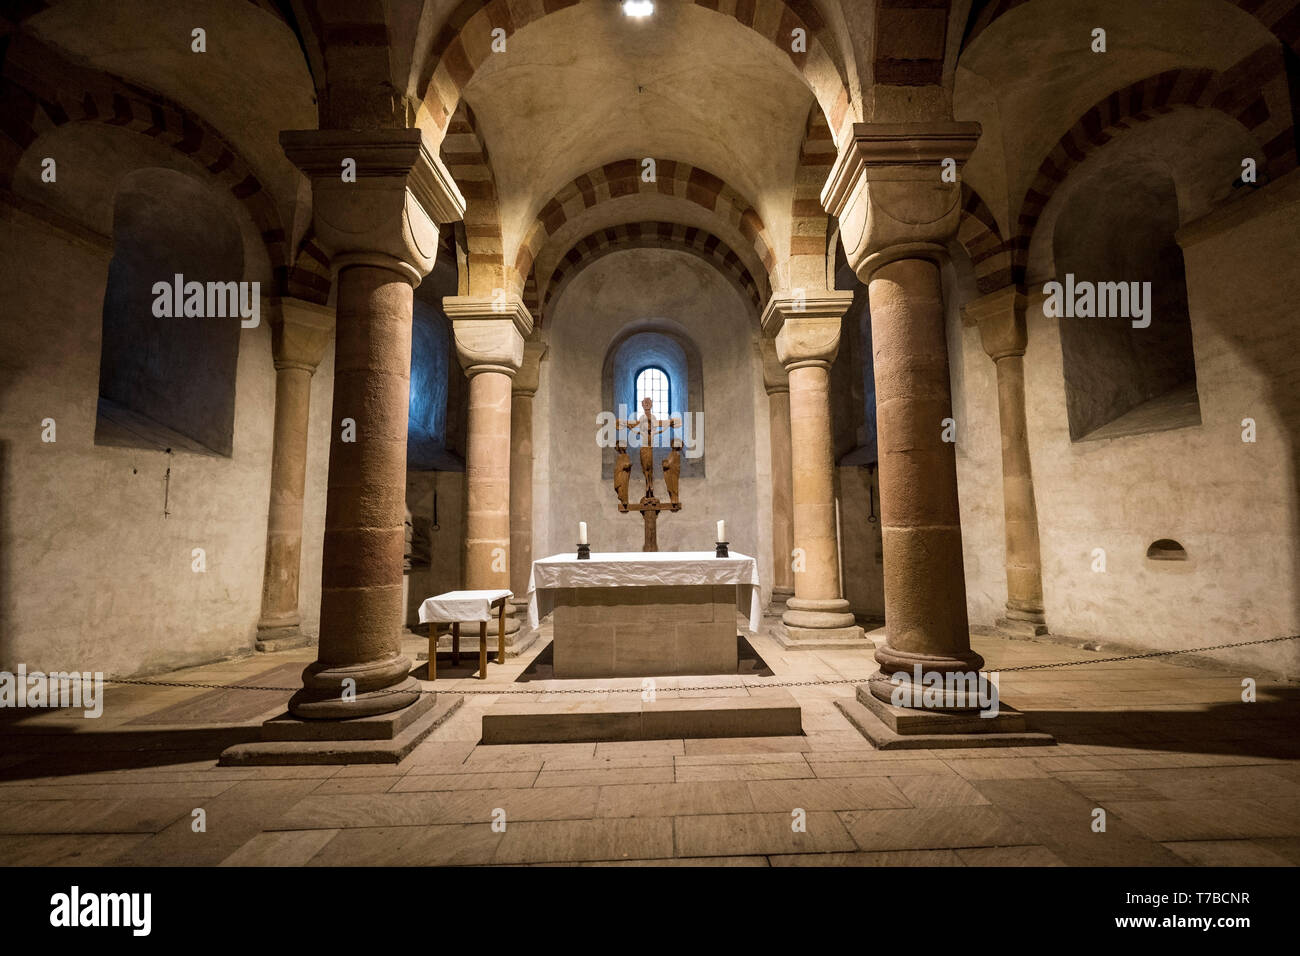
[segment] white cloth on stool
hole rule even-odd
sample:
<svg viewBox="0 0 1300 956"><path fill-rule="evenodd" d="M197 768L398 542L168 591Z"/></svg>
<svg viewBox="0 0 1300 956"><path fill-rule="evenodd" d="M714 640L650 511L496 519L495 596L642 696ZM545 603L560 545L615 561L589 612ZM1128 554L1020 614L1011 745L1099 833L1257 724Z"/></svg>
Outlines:
<svg viewBox="0 0 1300 956"><path fill-rule="evenodd" d="M502 598L509 599L513 593L508 590L464 590L449 592L426 599L419 608L419 622L423 624L429 623L484 622L493 620L496 615L492 603Z"/></svg>
<svg viewBox="0 0 1300 956"><path fill-rule="evenodd" d="M590 559L578 560L574 554L555 555L533 561L528 592L530 626L537 627L541 618L553 609L552 590L562 588L602 587L735 585L737 590L737 609L748 616L749 630L759 630L762 612L757 563L754 558L734 551L726 558L717 558L714 552L644 552L592 553Z"/></svg>

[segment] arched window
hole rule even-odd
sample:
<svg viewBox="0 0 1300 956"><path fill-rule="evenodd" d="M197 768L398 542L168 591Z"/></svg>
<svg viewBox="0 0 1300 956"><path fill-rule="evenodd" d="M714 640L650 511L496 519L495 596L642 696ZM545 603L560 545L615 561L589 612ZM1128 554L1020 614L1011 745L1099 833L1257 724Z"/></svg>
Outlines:
<svg viewBox="0 0 1300 956"><path fill-rule="evenodd" d="M635 379L636 409L635 414L639 415L643 400L648 397L652 400L652 413L656 419L665 419L669 417L669 380L667 374L658 367L650 366L639 371Z"/></svg>
<svg viewBox="0 0 1300 956"><path fill-rule="evenodd" d="M672 430L671 435L684 441L681 477L705 477L705 431L703 425L704 399L701 361L697 346L687 335L670 328L642 325L628 327L610 344L602 371L602 406L621 419L636 419L642 415L641 400L650 396L655 419L680 418L684 427ZM617 450L610 444L602 450L602 470L606 478L613 476ZM659 469L663 458L670 453L669 433L665 432L653 452L655 469Z"/></svg>

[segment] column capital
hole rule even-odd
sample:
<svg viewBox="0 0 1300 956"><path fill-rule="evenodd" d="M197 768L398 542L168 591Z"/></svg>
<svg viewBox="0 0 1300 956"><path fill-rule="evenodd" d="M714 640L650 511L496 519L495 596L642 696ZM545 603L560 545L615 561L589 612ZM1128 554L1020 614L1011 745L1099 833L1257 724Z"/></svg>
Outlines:
<svg viewBox="0 0 1300 956"><path fill-rule="evenodd" d="M983 349L995 362L1005 357L1024 354L1027 344L1027 336L1025 316L1026 298L1015 286L1008 286L967 303L962 309L962 317L979 327Z"/></svg>
<svg viewBox="0 0 1300 956"><path fill-rule="evenodd" d="M398 271L415 286L431 270L437 254L439 225L462 219L466 202L442 161L427 147L419 129L380 129L358 130L282 130L279 141L287 157L308 176L312 185L313 220L317 238L329 253L334 272L351 265L370 265ZM345 162L355 162L355 181L344 181Z"/></svg>
<svg viewBox="0 0 1300 956"><path fill-rule="evenodd" d="M326 306L295 298L283 297L273 301L271 325L274 364L276 369L299 368L314 374L332 339L335 323L335 311Z"/></svg>
<svg viewBox="0 0 1300 956"><path fill-rule="evenodd" d="M524 342L523 358L522 363L512 382L512 393L532 397L539 387L540 369L541 361L548 349L549 345L544 334L538 331Z"/></svg>
<svg viewBox="0 0 1300 956"><path fill-rule="evenodd" d="M761 322L764 335L772 339L777 360L788 374L791 369L807 366L829 367L837 354L842 318L854 300L852 290L818 290L811 293L778 292L773 294L763 313Z"/></svg>
<svg viewBox="0 0 1300 956"><path fill-rule="evenodd" d="M788 374L777 356L775 340L764 335L760 337L759 346L765 391L769 396L789 392L789 383Z"/></svg>
<svg viewBox="0 0 1300 956"><path fill-rule="evenodd" d="M961 195L960 183L944 181L944 160L952 159L960 170L973 151L982 128L974 122L941 122L916 124L857 123L837 157L820 197L824 209L839 220L841 237L848 262L864 282L876 268L898 258L917 257L936 259L944 254L947 242L956 232L960 221Z"/></svg>
<svg viewBox="0 0 1300 956"><path fill-rule="evenodd" d="M525 356L525 340L533 331L533 320L531 314L518 295L510 295L503 298L491 296L449 296L442 299L444 311L451 320L459 361L468 376L487 371L502 372L513 377L522 367Z"/></svg>

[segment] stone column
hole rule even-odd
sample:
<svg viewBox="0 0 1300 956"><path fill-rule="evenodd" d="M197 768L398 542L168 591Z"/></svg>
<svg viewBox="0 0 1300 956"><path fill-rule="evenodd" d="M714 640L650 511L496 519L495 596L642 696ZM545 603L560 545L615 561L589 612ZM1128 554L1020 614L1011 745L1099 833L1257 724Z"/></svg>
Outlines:
<svg viewBox="0 0 1300 956"><path fill-rule="evenodd" d="M280 135L286 154L311 178L315 235L331 257L337 290L334 386L322 579L321 626L318 659L304 670L302 689L290 700L290 712L299 719L328 720L390 714L420 700L420 683L410 675L411 661L401 653L406 454L413 288L432 268L437 250L438 224L461 218L465 203L440 161L427 150L417 129L292 131ZM344 182L340 174L344 158L356 161L357 182Z"/></svg>
<svg viewBox="0 0 1300 956"><path fill-rule="evenodd" d="M545 341L533 339L525 342L523 363L512 381L510 434L511 440L510 475L510 588L514 595L513 602L517 614L527 603L527 590L533 558L532 537L533 495L533 400L538 387L541 360L547 349Z"/></svg>
<svg viewBox="0 0 1300 956"><path fill-rule="evenodd" d="M299 592L302 541L302 523L308 437L311 379L331 340L334 323L333 311L324 306L293 298L283 298L273 305L275 316L272 321L273 356L276 373L276 398L271 479L261 616L258 623L256 650L273 651L308 643L300 631Z"/></svg>
<svg viewBox="0 0 1300 956"><path fill-rule="evenodd" d="M765 335L775 336L776 355L788 376L792 462L793 568L795 595L787 600L781 626L773 632L787 646L829 646L860 643L865 637L841 593L839 555L834 492L834 463L828 371L837 354L842 316L853 301L852 291L825 290L810 296L774 295L764 312L762 322Z"/></svg>
<svg viewBox="0 0 1300 956"><path fill-rule="evenodd" d="M968 672L982 668L983 659L970 648L957 491L954 443L943 441L944 420L951 417L950 381L939 265L960 219L960 185L944 177L944 159L965 163L979 134L978 124L950 122L920 125L858 124L837 159L822 195L824 208L839 218L847 260L869 291L875 369L887 643L876 652L883 679L918 666L926 673ZM890 701L892 687L886 680L874 680L869 689L879 700Z"/></svg>
<svg viewBox="0 0 1300 956"><path fill-rule="evenodd" d="M443 298L444 310L452 322L458 356L469 382L466 464L467 486L465 581L466 589L510 589L512 380L523 364L525 339L532 331L532 317L517 295L503 303L492 297L456 296ZM506 627L507 635L517 632L520 624L508 605Z"/></svg>
<svg viewBox="0 0 1300 956"><path fill-rule="evenodd" d="M784 612L787 601L794 595L794 578L791 553L794 547L792 485L790 388L788 375L777 356L774 340L764 337L761 342L764 384L769 400L769 418L771 465L773 567L772 606Z"/></svg>
<svg viewBox="0 0 1300 956"><path fill-rule="evenodd" d="M1043 601L1040 550L1035 499L1027 436L1023 358L1027 344L1024 296L1013 286L993 292L964 306L965 315L979 326L983 347L996 365L1002 456L1008 600L1005 618L996 621L999 628L1015 636L1031 637L1047 633Z"/></svg>

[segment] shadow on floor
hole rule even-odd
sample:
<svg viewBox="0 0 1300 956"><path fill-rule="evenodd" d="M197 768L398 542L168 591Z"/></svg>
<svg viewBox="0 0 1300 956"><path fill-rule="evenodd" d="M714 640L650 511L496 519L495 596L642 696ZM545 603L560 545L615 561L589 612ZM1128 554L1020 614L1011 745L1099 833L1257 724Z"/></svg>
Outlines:
<svg viewBox="0 0 1300 956"><path fill-rule="evenodd" d="M66 729L24 732L7 725L0 737L0 751L4 756L6 765L0 766L0 781L14 781L45 777L57 777L117 770L160 769L175 768L179 765L214 761L227 747L260 739L260 727L196 728L192 730L142 730L72 733Z"/></svg>
<svg viewBox="0 0 1300 956"><path fill-rule="evenodd" d="M1025 710L1026 719L1032 729L1052 733L1060 743L1122 747L1142 750L1300 759L1300 742L1295 733L1300 724L1300 689L1270 690L1269 698L1250 703L1210 704L1197 711L1148 710L1134 709L1111 711L1065 710Z"/></svg>
<svg viewBox="0 0 1300 956"><path fill-rule="evenodd" d="M738 665L735 675L743 677L768 677L775 675L759 654L742 634L737 634ZM553 640L538 654L521 675L517 678L517 682L525 682L555 679L553 669ZM719 675L702 673L697 675L672 675L675 676L717 676ZM643 675L647 676L663 676L661 675Z"/></svg>

